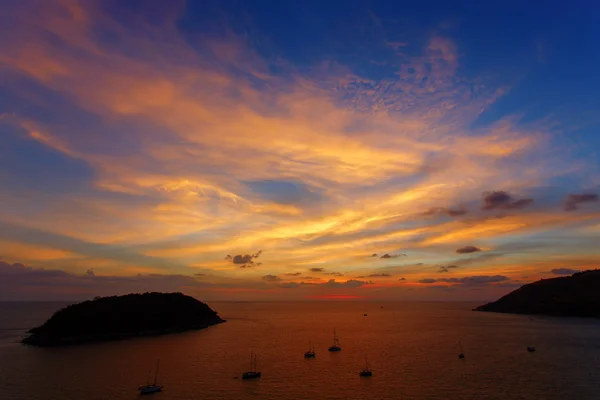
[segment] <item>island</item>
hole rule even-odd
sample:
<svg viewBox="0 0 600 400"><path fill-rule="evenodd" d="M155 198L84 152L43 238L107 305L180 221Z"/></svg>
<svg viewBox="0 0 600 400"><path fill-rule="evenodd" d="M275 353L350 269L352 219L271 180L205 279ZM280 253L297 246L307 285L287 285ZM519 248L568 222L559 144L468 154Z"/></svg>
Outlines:
<svg viewBox="0 0 600 400"><path fill-rule="evenodd" d="M44 347L80 344L84 343L114 340L134 337L158 335L200 329L224 322L208 305L182 293L161 293L154 292L107 297L97 297L92 300L70 305L58 311L42 325L27 331L30 335L22 340L24 344Z"/></svg>
<svg viewBox="0 0 600 400"><path fill-rule="evenodd" d="M519 314L533 314L566 317L587 317L600 318L600 270L595 269L577 273L570 276L544 279L523 286L494 302L477 307L474 311L483 311Z"/></svg>

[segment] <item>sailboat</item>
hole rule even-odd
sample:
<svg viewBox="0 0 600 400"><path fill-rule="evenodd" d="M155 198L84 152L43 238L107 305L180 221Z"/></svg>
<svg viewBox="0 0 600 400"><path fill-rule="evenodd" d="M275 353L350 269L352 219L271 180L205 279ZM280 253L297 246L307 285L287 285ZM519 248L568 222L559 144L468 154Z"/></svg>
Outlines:
<svg viewBox="0 0 600 400"><path fill-rule="evenodd" d="M138 389L141 395L142 394L148 394L162 391L163 386L161 385L157 385L157 378L159 366L159 361L161 360L157 360L155 375L154 381L151 385L149 382L149 379L147 384L139 387Z"/></svg>
<svg viewBox="0 0 600 400"><path fill-rule="evenodd" d="M532 345L528 346L527 347L527 351L530 352L535 352L536 350L536 348ZM533 322L533 320L530 316L529 320L532 322Z"/></svg>
<svg viewBox="0 0 600 400"><path fill-rule="evenodd" d="M367 357L365 354L365 368L358 374L362 377L368 377L372 376L372 371L368 363Z"/></svg>
<svg viewBox="0 0 600 400"><path fill-rule="evenodd" d="M334 328L333 342L332 346L327 349L331 352L335 352L343 350L342 349L339 344L339 341L336 335L336 332Z"/></svg>
<svg viewBox="0 0 600 400"><path fill-rule="evenodd" d="M309 350L304 353L304 358L315 358L316 354L314 349L314 345L311 345L310 341L309 343Z"/></svg>
<svg viewBox="0 0 600 400"><path fill-rule="evenodd" d="M261 372L256 370L257 358L255 354L251 352L250 363L250 370L242 374L242 379L251 379L260 378L261 376Z"/></svg>
<svg viewBox="0 0 600 400"><path fill-rule="evenodd" d="M460 353L458 356L459 359L463 359L465 358L465 354L464 353L462 344L460 340L459 339Z"/></svg>

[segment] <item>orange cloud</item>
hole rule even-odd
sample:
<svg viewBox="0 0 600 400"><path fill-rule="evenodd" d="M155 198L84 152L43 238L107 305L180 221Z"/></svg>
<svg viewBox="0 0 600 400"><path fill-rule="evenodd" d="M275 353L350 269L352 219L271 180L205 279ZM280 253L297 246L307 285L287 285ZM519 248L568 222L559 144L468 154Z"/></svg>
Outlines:
<svg viewBox="0 0 600 400"><path fill-rule="evenodd" d="M302 71L285 62L281 74L270 73L269 64L242 39L233 35L222 38L201 37L200 43L191 43L179 34L170 12L158 25L137 21L134 28L116 20L92 2L35 2L36 7L19 6L9 11L16 28L14 37L1 39L5 49L0 57L4 69L61 97L69 105L94 117L94 126L45 121L32 115L19 117L20 126L32 140L89 165L93 172L90 192L68 193L62 201L48 200L43 210L0 213L1 221L93 243L125 248L154 265L169 261L177 271L202 266L226 278L252 282L266 275L278 276L296 269L323 265L336 271L370 275L378 268L366 255L404 251L412 264L456 258L455 249L476 240L489 241L477 247L494 250L494 240L584 223L585 218L598 218L594 213L560 215L544 210L486 218L474 214L483 192L505 190L521 194L555 176L562 163L546 155L546 130L542 124L522 125L513 116L479 128L471 127L483 110L504 94L507 88L489 88L479 80L458 76L459 52L451 38L431 36L419 55L408 58L393 79L372 80L334 63L324 63ZM292 204L251 191L249 181L280 181L300 183L313 197ZM267 249L262 266L242 271L223 261L223 253L243 254L257 248ZM48 243L34 255L45 261L71 256ZM33 99L66 120L72 109L62 110L41 95L31 94ZM20 196L3 193L1 199L12 210L21 210ZM421 266L413 266L406 275L415 281L428 278ZM422 217L428 210L455 209L465 212ZM115 40L107 42L93 33L100 27ZM28 249L16 247L9 255L16 260ZM501 265L490 259L481 268L499 269ZM145 266L136 263L122 268L128 272Z"/></svg>

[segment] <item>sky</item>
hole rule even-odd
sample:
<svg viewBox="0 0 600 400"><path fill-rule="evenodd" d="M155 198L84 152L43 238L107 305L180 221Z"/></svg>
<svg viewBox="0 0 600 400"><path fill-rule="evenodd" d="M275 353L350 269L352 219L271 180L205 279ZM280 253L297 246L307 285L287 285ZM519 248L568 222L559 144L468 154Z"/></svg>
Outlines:
<svg viewBox="0 0 600 400"><path fill-rule="evenodd" d="M473 2L303 1L152 1L0 0L0 213L0 300L71 300L141 291L181 291L205 300L492 300L530 282L598 267L600 256L597 240L600 233L600 99L600 4L593 1L553 2Z"/></svg>

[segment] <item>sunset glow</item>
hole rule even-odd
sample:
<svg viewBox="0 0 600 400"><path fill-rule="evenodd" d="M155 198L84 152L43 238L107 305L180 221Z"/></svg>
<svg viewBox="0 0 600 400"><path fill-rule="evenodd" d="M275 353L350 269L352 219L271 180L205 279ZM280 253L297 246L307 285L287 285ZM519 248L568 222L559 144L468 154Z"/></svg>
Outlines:
<svg viewBox="0 0 600 400"><path fill-rule="evenodd" d="M294 33L276 31L278 16L257 6L229 7L229 3L157 2L127 7L116 1L14 1L0 11L0 71L2 78L0 129L0 299L74 299L136 291L182 291L207 300L311 300L320 299L445 300L492 299L530 281L597 267L600 256L597 243L600 232L598 101L587 95L600 87L595 69L599 49L581 40L571 54L560 46L560 29L524 27L532 41L507 49L473 35L474 22L434 16L426 30L386 18L385 9L366 9L352 12L352 28L338 28L333 20ZM509 28L491 27L499 37ZM563 85L554 78L559 75L568 81ZM568 88L583 89L577 97ZM358 41L354 29L364 33Z"/></svg>

